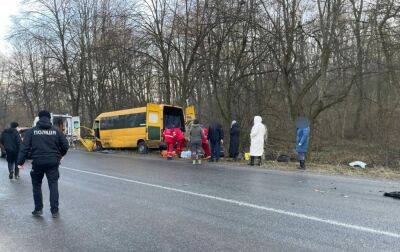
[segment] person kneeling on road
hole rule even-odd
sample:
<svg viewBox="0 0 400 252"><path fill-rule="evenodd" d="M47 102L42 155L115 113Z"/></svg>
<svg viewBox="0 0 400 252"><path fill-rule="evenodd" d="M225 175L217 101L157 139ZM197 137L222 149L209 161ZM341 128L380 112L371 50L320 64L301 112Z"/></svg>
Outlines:
<svg viewBox="0 0 400 252"><path fill-rule="evenodd" d="M167 145L167 160L173 160L174 147L175 139L173 127L168 127L170 128L165 129L163 133L163 137L165 142Z"/></svg>
<svg viewBox="0 0 400 252"><path fill-rule="evenodd" d="M46 175L48 182L50 193L50 201L51 211L53 218L57 218L59 215L59 195L58 191L59 165L62 157L66 155L69 147L68 142L64 134L50 123L51 116L48 111L40 111L38 115L39 120L35 127L26 132L18 157L18 164L21 169L30 151L33 160L32 165L31 175L35 208L32 214L35 216L41 216L43 213L43 202L41 186L44 175Z"/></svg>
<svg viewBox="0 0 400 252"><path fill-rule="evenodd" d="M185 144L185 138L184 134L180 128L178 127L176 127L173 129L174 133L174 139L176 147L176 153L179 158L181 156L181 152L184 150Z"/></svg>

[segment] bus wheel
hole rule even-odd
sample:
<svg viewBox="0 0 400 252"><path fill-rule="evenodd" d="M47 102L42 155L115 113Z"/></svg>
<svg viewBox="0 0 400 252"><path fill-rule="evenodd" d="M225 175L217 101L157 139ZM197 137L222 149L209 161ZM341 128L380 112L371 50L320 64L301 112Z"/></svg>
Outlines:
<svg viewBox="0 0 400 252"><path fill-rule="evenodd" d="M138 152L140 154L146 154L148 153L148 149L147 145L145 141L140 141L137 146Z"/></svg>

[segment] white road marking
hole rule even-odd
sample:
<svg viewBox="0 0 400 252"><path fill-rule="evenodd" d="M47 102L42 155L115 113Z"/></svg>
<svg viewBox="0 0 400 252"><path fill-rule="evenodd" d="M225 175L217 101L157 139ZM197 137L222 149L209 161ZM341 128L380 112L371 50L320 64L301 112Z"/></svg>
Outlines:
<svg viewBox="0 0 400 252"><path fill-rule="evenodd" d="M185 194L218 201L229 203L235 205L256 209L265 211L284 215L313 221L323 223L354 230L396 238L400 238L400 234L398 233L390 232L362 226L345 223L333 220L326 219L293 212L263 206L231 199L199 193L179 189L171 187L164 186L143 182L119 177L93 172L71 168L63 166L60 166L61 168L72 171L113 179L137 184L170 191L177 192Z"/></svg>

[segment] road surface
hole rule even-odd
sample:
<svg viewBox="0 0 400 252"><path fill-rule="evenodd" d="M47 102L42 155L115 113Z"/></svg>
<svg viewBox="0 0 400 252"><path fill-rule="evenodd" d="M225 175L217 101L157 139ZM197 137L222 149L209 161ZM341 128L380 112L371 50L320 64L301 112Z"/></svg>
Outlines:
<svg viewBox="0 0 400 252"><path fill-rule="evenodd" d="M45 206L43 218L34 218L29 214L33 209L33 203L28 165L21 173L21 179L9 181L5 160L0 160L0 251L383 251L400 251L400 201L382 197L382 191L400 190L400 182L318 175L306 172L289 172L218 165L193 166L185 161L166 161L152 156L124 156L73 151L62 161L60 184L60 219L52 219L49 209L47 181L43 185Z"/></svg>

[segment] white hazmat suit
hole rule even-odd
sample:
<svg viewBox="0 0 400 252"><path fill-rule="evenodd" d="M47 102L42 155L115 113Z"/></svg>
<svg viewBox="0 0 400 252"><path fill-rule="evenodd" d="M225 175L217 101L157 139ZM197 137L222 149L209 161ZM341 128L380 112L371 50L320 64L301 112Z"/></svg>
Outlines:
<svg viewBox="0 0 400 252"><path fill-rule="evenodd" d="M262 122L262 118L259 116L255 116L254 119L254 124L251 130L250 136L251 140L250 151L250 156L259 157L263 156L264 150L264 139L265 141L267 135L267 131L266 127Z"/></svg>

